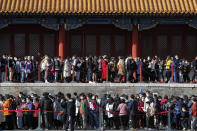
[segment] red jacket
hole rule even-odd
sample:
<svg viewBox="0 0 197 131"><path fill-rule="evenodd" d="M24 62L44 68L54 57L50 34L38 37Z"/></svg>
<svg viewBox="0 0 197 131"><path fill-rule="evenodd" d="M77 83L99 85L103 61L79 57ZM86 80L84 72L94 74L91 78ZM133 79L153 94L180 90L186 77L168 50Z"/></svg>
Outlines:
<svg viewBox="0 0 197 131"><path fill-rule="evenodd" d="M102 79L106 79L107 77L107 63L104 59L102 62Z"/></svg>
<svg viewBox="0 0 197 131"><path fill-rule="evenodd" d="M38 110L39 104L39 102L34 102L36 103L33 103L35 107L35 110ZM36 111L33 113L33 117L38 117L38 111Z"/></svg>
<svg viewBox="0 0 197 131"><path fill-rule="evenodd" d="M141 112L145 112L143 110L144 106L144 102L143 101L139 101L138 104L138 110Z"/></svg>
<svg viewBox="0 0 197 131"><path fill-rule="evenodd" d="M192 116L194 117L197 117L197 103L195 102L194 101L192 108L192 114L193 112Z"/></svg>

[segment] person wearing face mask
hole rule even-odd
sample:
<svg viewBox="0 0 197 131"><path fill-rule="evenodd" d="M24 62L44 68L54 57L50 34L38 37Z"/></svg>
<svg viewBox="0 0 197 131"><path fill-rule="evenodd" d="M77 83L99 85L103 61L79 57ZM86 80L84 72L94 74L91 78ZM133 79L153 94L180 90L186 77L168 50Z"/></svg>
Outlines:
<svg viewBox="0 0 197 131"><path fill-rule="evenodd" d="M6 80L5 76L7 75L5 75L6 71L5 69L7 62L6 57L4 54L0 60L1 64L0 68L1 76L1 82L5 82Z"/></svg>
<svg viewBox="0 0 197 131"><path fill-rule="evenodd" d="M83 93L80 97L81 102L80 105L80 114L82 118L82 123L84 131L86 128L87 130L88 125L87 124L88 110L88 102L85 95Z"/></svg>
<svg viewBox="0 0 197 131"><path fill-rule="evenodd" d="M26 76L25 77L28 82L30 81L31 77L31 67L32 69L31 65L31 61L29 60L30 58L29 56L27 62L26 60L25 70L25 74Z"/></svg>
<svg viewBox="0 0 197 131"><path fill-rule="evenodd" d="M19 82L20 80L20 62L17 57L14 57L14 60L16 64L15 65L15 71L14 76L16 80L16 82Z"/></svg>
<svg viewBox="0 0 197 131"><path fill-rule="evenodd" d="M48 76L49 64L49 60L48 56L45 56L43 60L41 61L40 65L41 71L44 75L44 79L45 83L48 83L48 79L47 81Z"/></svg>
<svg viewBox="0 0 197 131"><path fill-rule="evenodd" d="M38 125L38 111L35 111L33 114L33 129L36 129ZM35 110L38 110L39 108L39 99L36 97L34 97L33 100L33 104L35 108Z"/></svg>
<svg viewBox="0 0 197 131"><path fill-rule="evenodd" d="M55 96L56 98L53 103L53 108L54 112L61 112L61 96L58 94ZM60 113L54 113L53 115L54 119L53 123L54 125L54 127L57 131L61 125L61 121L59 120L62 120L62 114Z"/></svg>
<svg viewBox="0 0 197 131"><path fill-rule="evenodd" d="M183 64L183 76L184 82L188 82L189 80L190 64L186 59Z"/></svg>
<svg viewBox="0 0 197 131"><path fill-rule="evenodd" d="M71 73L72 67L71 63L70 63L68 58L67 58L64 63L63 72L64 81L66 82L70 82L71 80Z"/></svg>
<svg viewBox="0 0 197 131"><path fill-rule="evenodd" d="M98 110L97 104L95 100L95 96L91 95L93 94L88 94L87 98L89 111L88 116L89 114L89 123L91 127L91 129L98 129L99 125L98 115L97 112L97 108Z"/></svg>
<svg viewBox="0 0 197 131"><path fill-rule="evenodd" d="M61 69L60 71L61 65L59 58L55 58L54 60L54 64L53 67L54 65L55 75L55 82L59 81L60 79L60 75Z"/></svg>
<svg viewBox="0 0 197 131"><path fill-rule="evenodd" d="M34 56L31 56L31 60L30 58L31 64L31 82L35 82L33 81L37 80L37 75L38 77L37 73L37 70L38 68L36 64L36 59L35 61Z"/></svg>
<svg viewBox="0 0 197 131"><path fill-rule="evenodd" d="M67 104L67 114L68 116L66 120L66 126L65 131L69 131L67 130L70 129L70 131L74 131L74 127L75 113L75 108L76 110L75 104L75 100L71 98L71 94L69 92L66 96Z"/></svg>
<svg viewBox="0 0 197 131"><path fill-rule="evenodd" d="M77 96L78 95L74 93L75 96L74 97L76 110L75 111L75 118L74 122L76 127L78 128L76 129L81 129L82 127L82 125L80 121L80 98L81 97Z"/></svg>
<svg viewBox="0 0 197 131"><path fill-rule="evenodd" d="M9 81L12 81L13 80L13 76L14 72L15 62L12 57L9 57L9 62L8 60L9 64Z"/></svg>
<svg viewBox="0 0 197 131"><path fill-rule="evenodd" d="M145 98L145 94L144 93L139 95L141 96L141 97L138 102L138 110L139 114L143 114L141 115L140 115L138 119L139 119L139 127L144 128L145 126L145 118L144 105Z"/></svg>
<svg viewBox="0 0 197 131"><path fill-rule="evenodd" d="M32 129L33 127L32 123L33 121L33 112L31 111L25 111L24 114L24 125L25 129ZM24 109L25 110L34 110L35 108L34 104L32 103L34 102L32 102L30 97L27 97L26 99L26 103Z"/></svg>

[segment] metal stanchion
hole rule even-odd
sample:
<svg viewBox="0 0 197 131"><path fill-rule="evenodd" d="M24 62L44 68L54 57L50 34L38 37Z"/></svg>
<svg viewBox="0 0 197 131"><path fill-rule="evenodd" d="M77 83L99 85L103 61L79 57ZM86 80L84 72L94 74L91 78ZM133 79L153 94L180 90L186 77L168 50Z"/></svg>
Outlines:
<svg viewBox="0 0 197 131"><path fill-rule="evenodd" d="M110 81L109 80L108 71L108 66L107 64L106 71L106 82Z"/></svg>
<svg viewBox="0 0 197 131"><path fill-rule="evenodd" d="M171 113L170 115L171 112L168 112L168 126L167 131L171 131L171 116L170 118Z"/></svg>
<svg viewBox="0 0 197 131"><path fill-rule="evenodd" d="M40 81L41 80L40 75L40 65L38 65L38 81Z"/></svg>
<svg viewBox="0 0 197 131"><path fill-rule="evenodd" d="M72 66L72 74L73 72L72 77L72 82L74 82L74 66Z"/></svg>
<svg viewBox="0 0 197 131"><path fill-rule="evenodd" d="M42 131L43 129L41 127L41 112L39 108L38 117L38 127L34 130L38 131Z"/></svg>
<svg viewBox="0 0 197 131"><path fill-rule="evenodd" d="M174 78L173 69L173 65L171 65L171 82L174 82Z"/></svg>
<svg viewBox="0 0 197 131"><path fill-rule="evenodd" d="M61 83L63 80L63 72L61 72Z"/></svg>
<svg viewBox="0 0 197 131"><path fill-rule="evenodd" d="M142 76L142 66L140 64L140 82L142 82L143 81Z"/></svg>
<svg viewBox="0 0 197 131"><path fill-rule="evenodd" d="M137 71L133 72L133 76L135 82L136 80L136 72Z"/></svg>
<svg viewBox="0 0 197 131"><path fill-rule="evenodd" d="M103 112L101 107L99 107L99 131L104 131L103 117Z"/></svg>
<svg viewBox="0 0 197 131"><path fill-rule="evenodd" d="M5 81L7 81L7 65L5 65Z"/></svg>

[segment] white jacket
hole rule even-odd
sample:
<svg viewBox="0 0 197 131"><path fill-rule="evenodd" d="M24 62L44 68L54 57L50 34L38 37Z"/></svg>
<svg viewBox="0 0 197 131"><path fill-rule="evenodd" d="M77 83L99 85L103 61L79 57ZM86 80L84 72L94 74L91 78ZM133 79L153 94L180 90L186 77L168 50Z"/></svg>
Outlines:
<svg viewBox="0 0 197 131"><path fill-rule="evenodd" d="M71 71L72 67L69 61L67 59L64 64L63 75L64 78L72 76L71 75Z"/></svg>

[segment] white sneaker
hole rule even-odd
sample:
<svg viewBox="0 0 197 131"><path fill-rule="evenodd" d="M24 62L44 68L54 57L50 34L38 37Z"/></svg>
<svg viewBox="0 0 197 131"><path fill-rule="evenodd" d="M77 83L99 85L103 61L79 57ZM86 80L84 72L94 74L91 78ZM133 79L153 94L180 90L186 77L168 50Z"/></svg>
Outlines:
<svg viewBox="0 0 197 131"><path fill-rule="evenodd" d="M49 83L46 79L45 82L45 83Z"/></svg>

